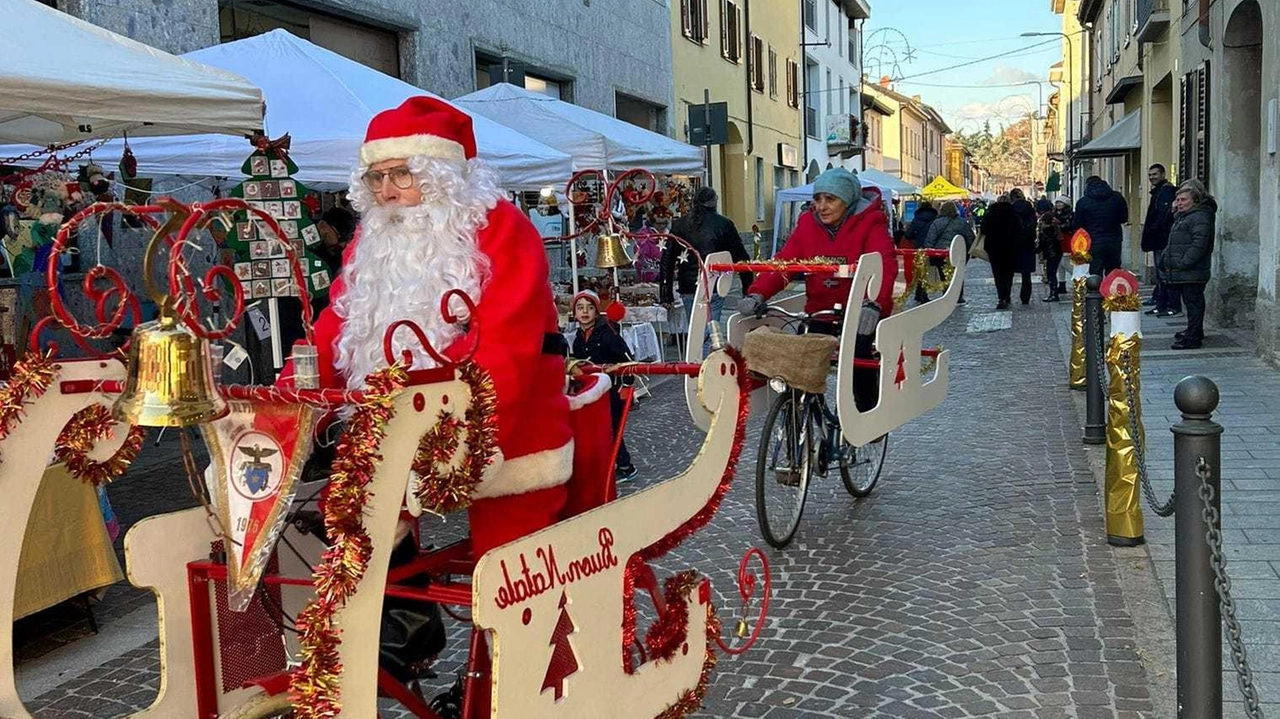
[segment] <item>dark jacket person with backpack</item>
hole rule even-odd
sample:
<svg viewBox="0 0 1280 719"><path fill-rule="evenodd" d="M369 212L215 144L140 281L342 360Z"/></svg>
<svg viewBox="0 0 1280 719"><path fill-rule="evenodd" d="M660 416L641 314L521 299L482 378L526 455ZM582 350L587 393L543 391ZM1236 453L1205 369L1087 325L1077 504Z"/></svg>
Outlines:
<svg viewBox="0 0 1280 719"><path fill-rule="evenodd" d="M1086 182L1085 194L1077 203L1075 215L1077 226L1087 231L1091 239L1091 256L1090 273L1102 276L1121 266L1123 234L1122 226L1128 222L1129 211L1126 200L1104 180L1097 176L1091 176Z"/></svg>

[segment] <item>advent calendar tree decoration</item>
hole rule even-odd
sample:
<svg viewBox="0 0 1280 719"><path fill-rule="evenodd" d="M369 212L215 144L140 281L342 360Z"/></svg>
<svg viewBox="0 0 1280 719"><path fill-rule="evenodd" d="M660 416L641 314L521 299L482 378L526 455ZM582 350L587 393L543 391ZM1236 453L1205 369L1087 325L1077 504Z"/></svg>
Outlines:
<svg viewBox="0 0 1280 719"><path fill-rule="evenodd" d="M301 183L291 178L299 170L288 154L289 135L271 142L260 136L253 139L255 150L242 167L242 172L251 178L231 189L230 196L246 200L276 220L286 240L293 246L301 262L309 294L313 298L327 293L331 278L326 264L310 251L321 239L318 229L311 220L305 199L310 191ZM241 283L247 300L298 296L286 252L278 243L270 241L274 236L267 223L249 216L249 212L237 212L234 231L227 234L227 248L234 252L234 270Z"/></svg>
<svg viewBox="0 0 1280 719"><path fill-rule="evenodd" d="M543 681L542 692L552 688L556 700L560 700L565 692L565 683L568 677L578 672L579 666L568 636L577 631L567 609L567 594L563 593L559 604L560 614L549 643L552 648L552 655Z"/></svg>

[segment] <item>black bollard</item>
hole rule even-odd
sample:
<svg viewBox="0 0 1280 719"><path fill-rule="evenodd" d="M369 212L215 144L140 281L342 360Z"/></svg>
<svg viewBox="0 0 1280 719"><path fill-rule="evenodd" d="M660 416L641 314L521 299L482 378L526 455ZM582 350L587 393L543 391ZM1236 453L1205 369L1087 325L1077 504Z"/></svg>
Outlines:
<svg viewBox="0 0 1280 719"><path fill-rule="evenodd" d="M1214 489L1213 505L1220 510L1220 437L1224 429L1210 418L1219 401L1218 387L1208 378L1193 376L1182 380L1175 388L1174 399L1183 419L1171 428L1174 435L1176 584L1177 702L1179 719L1222 719L1222 672L1221 619L1210 550L1206 542L1206 532L1197 466L1202 457L1208 464L1210 486Z"/></svg>
<svg viewBox="0 0 1280 719"><path fill-rule="evenodd" d="M1084 332L1086 387L1086 421L1083 430L1083 444L1103 445L1106 441L1106 389L1100 375L1105 371L1105 358L1103 349L1103 309L1100 288L1102 277L1091 275L1086 278L1086 291L1084 305Z"/></svg>

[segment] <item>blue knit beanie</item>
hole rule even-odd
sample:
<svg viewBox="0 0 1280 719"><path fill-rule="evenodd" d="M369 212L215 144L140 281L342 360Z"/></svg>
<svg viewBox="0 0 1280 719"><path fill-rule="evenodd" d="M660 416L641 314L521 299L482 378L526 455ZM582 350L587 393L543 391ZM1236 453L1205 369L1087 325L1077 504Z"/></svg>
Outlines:
<svg viewBox="0 0 1280 719"><path fill-rule="evenodd" d="M824 193L837 197L851 207L861 198L862 192L861 184L856 174L844 168L833 168L825 171L818 177L814 184L814 194Z"/></svg>

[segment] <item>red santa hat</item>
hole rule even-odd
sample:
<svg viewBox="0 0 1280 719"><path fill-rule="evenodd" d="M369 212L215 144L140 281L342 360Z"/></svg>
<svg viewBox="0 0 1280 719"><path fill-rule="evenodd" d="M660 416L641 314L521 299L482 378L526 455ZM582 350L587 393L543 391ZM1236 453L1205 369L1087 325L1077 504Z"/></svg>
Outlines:
<svg viewBox="0 0 1280 719"><path fill-rule="evenodd" d="M595 291L589 290L583 290L574 295L572 301L571 305L575 309L580 299L586 299L594 305L597 312L601 311L601 299Z"/></svg>
<svg viewBox="0 0 1280 719"><path fill-rule="evenodd" d="M372 119L359 155L360 163L366 167L390 159L406 158L419 155L461 162L476 157L476 144L470 116L444 101L432 97L419 96L409 98L397 108L381 112Z"/></svg>

